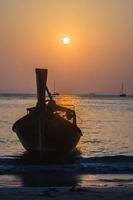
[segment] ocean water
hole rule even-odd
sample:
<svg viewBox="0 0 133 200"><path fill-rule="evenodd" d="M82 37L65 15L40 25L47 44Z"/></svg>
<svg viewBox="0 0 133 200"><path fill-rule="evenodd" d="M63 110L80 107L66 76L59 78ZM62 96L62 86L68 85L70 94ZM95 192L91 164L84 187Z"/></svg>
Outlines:
<svg viewBox="0 0 133 200"><path fill-rule="evenodd" d="M12 126L15 121L26 114L26 108L36 106L36 95L20 94L1 94L0 97L0 175L0 186L15 185L19 186L26 185L30 186L34 185L38 186L42 185L49 186L53 186L72 185L77 184L86 185L95 180L103 180L103 186L106 183L112 183L112 179L119 183L124 179L129 183L133 182L133 104L133 97L122 98L115 96L105 96L69 95L64 96L60 95L56 100L58 104L74 107L76 112L78 125L82 131L83 135L78 145L78 149L82 152L80 158L71 163L48 165L33 163L28 164L21 162L17 162L17 158L22 156L25 151L18 139L16 135L12 130ZM67 177L69 173L71 176ZM60 177L60 179L56 177Z"/></svg>

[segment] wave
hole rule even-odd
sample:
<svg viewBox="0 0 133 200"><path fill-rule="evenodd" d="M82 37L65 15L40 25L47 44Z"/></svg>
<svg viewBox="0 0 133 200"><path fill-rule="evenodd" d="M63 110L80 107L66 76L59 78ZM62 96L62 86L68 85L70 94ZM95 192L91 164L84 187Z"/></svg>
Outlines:
<svg viewBox="0 0 133 200"><path fill-rule="evenodd" d="M36 173L61 172L66 173L87 174L133 174L133 156L106 156L104 157L92 157L94 158L81 157L73 162L65 163L60 163L48 164L50 163L45 164L40 162L33 162L29 161L24 162L24 161L17 157L0 157L0 174L15 174Z"/></svg>

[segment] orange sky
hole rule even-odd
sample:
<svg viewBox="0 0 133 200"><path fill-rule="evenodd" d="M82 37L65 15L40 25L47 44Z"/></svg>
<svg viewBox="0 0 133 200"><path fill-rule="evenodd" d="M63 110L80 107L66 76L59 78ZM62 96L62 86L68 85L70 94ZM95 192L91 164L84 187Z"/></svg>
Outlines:
<svg viewBox="0 0 133 200"><path fill-rule="evenodd" d="M17 92L36 93L35 79L35 75L34 71L35 67L47 67L49 71L48 81L50 89L53 89L53 82L56 81L56 88L59 92L68 94L77 93L88 93L92 92L108 94L119 94L121 82L124 81L126 88L127 94L133 94L133 42L132 38L133 32L133 11L132 13L133 4L133 0L57 0L1 0L0 3L0 84L0 92ZM62 42L62 37L66 35L71 38L71 44L66 46Z"/></svg>

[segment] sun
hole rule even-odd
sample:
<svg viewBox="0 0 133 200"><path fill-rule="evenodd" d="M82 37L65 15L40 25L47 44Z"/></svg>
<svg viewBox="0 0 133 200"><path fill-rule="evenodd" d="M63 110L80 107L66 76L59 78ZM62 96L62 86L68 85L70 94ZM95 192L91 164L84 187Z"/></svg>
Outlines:
<svg viewBox="0 0 133 200"><path fill-rule="evenodd" d="M65 45L66 45L70 44L71 40L69 37L65 36L65 38L64 36L62 40Z"/></svg>

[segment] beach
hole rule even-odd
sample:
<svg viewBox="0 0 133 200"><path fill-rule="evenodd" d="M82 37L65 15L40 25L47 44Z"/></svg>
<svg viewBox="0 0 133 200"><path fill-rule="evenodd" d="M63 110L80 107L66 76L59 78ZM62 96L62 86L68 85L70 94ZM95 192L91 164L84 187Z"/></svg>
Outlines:
<svg viewBox="0 0 133 200"><path fill-rule="evenodd" d="M30 188L25 187L23 188L0 188L0 194L1 200L14 200L18 199L19 200L23 199L27 200L31 199L32 200L36 200L36 199L40 200L44 199L49 200L49 199L60 200L64 199L65 200L89 200L87 199L96 200L100 199L107 200L119 200L117 199L126 200L132 200L133 198L133 186L128 187L120 186L119 187L105 188L38 188L34 187Z"/></svg>
<svg viewBox="0 0 133 200"><path fill-rule="evenodd" d="M49 200L49 199L60 200L64 199L65 200L74 200L72 199L81 200L85 200L90 199L95 200L99 199L112 200L119 200L117 199L126 200L132 200L133 196L133 176L129 174L127 175L123 174L123 175L117 174L111 175L107 174L81 175L77 174L76 176L78 180L76 183L73 181L72 174L62 174L62 178L58 173L57 176L55 174L49 175L50 173L47 173L48 175L43 177L43 174L33 174L29 172L28 174L22 174L10 175L12 174L5 175L1 175L0 186L1 184L0 190L0 194L1 200L14 200L18 199L19 200L23 199L27 200L31 199L33 200L37 199L40 200L44 199ZM19 179L21 176L21 180ZM22 184L23 181L23 186Z"/></svg>

